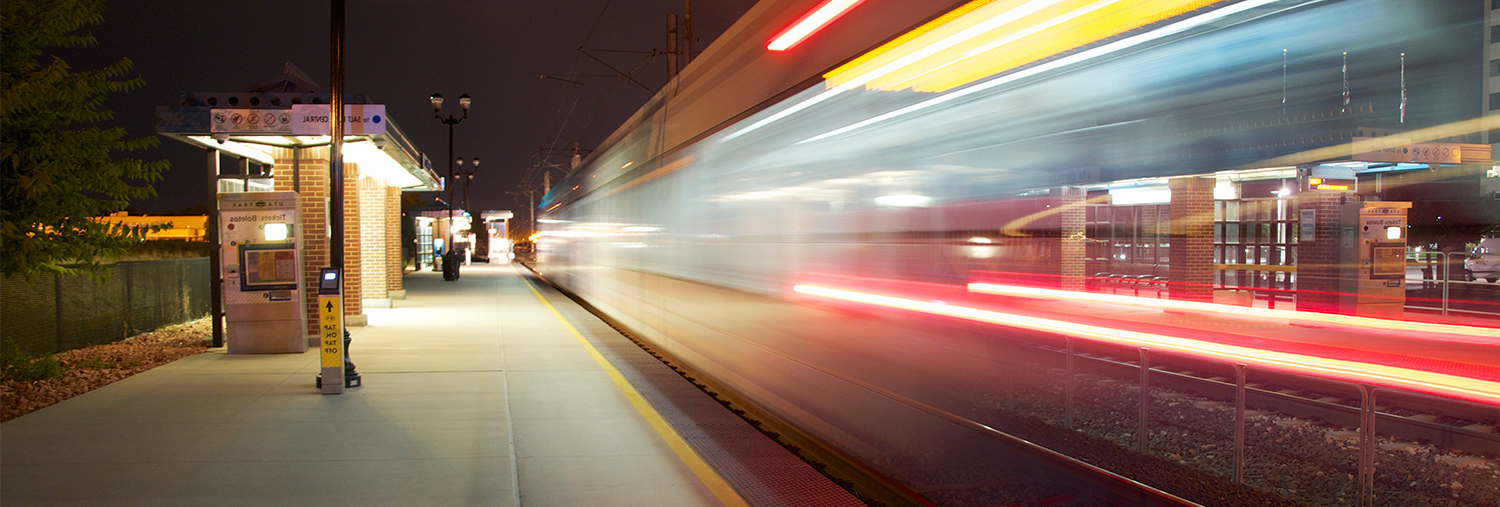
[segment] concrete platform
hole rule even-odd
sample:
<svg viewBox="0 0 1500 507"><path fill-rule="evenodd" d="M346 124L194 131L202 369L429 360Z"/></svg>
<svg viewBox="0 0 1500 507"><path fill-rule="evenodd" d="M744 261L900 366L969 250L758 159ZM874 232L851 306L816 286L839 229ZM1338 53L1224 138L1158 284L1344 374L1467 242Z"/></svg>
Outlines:
<svg viewBox="0 0 1500 507"><path fill-rule="evenodd" d="M408 297L393 309L369 309L369 326L352 329L352 355L365 384L336 396L322 396L313 384L319 368L315 349L302 354L228 355L222 349L186 358L0 425L0 502L8 507L35 505L496 505L503 506L608 505L674 506L795 504L797 499L740 485L768 481L731 455L726 459L737 483L731 489L714 469L726 469L723 450L744 444L731 442L694 452L672 429L705 426L686 417L695 410L666 406L674 419L666 425L650 404L677 403L660 384L634 387L625 379L665 378L626 364L624 374L604 360L629 351L597 349L583 336L607 327L546 287L536 288L511 265L472 265L456 283L430 272L407 274ZM779 467L808 467L787 453L772 460ZM688 436L699 447L725 437ZM700 453L720 462L706 467Z"/></svg>

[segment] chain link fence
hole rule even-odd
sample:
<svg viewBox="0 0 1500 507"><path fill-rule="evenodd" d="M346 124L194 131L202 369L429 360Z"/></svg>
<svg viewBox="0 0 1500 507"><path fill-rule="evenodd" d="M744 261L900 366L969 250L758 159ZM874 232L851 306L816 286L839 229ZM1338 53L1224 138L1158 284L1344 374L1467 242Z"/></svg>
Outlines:
<svg viewBox="0 0 1500 507"><path fill-rule="evenodd" d="M209 258L186 258L148 261L120 262L109 267L107 280L102 284L86 275L63 276L48 274L34 276L31 280L16 277L0 279L0 335L6 348L14 346L28 355L37 356L120 340L141 332L202 317L210 312Z"/></svg>

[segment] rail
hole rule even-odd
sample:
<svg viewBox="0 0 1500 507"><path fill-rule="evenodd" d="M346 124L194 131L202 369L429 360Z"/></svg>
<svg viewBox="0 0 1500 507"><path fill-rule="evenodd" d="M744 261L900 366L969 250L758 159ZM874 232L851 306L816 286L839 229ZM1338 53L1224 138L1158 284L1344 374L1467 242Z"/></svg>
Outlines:
<svg viewBox="0 0 1500 507"><path fill-rule="evenodd" d="M1486 316L1500 316L1495 312L1454 308L1451 285L1455 282L1470 283L1466 280L1454 280L1453 266L1462 262L1462 258L1468 255L1463 252L1422 252L1417 254L1419 263L1425 261L1428 267L1423 268L1422 288L1436 287L1440 288L1436 307L1408 304L1404 308L1415 310L1438 311L1442 316L1458 313ZM1149 293L1154 290L1156 299L1160 297L1170 283L1163 276L1149 275L1128 275L1105 273L1098 273L1089 278L1090 285L1098 290L1118 294L1121 289L1128 290L1133 296L1141 297L1143 292ZM1296 299L1296 289L1274 286L1291 284L1270 278L1269 286L1230 284L1226 281L1227 277L1220 277L1215 288L1247 291L1252 294L1252 298L1266 301L1268 308L1275 309L1278 302L1294 303ZM1298 272L1296 266L1252 264L1214 264L1215 271L1242 271L1254 273L1252 280L1260 279L1258 273L1284 273L1288 280Z"/></svg>
<svg viewBox="0 0 1500 507"><path fill-rule="evenodd" d="M1351 386L1359 392L1359 406L1355 407L1323 401L1300 398L1277 392L1249 387L1246 378L1252 367L1243 363L1223 363L1233 367L1234 419L1232 482L1245 485L1246 442L1246 404L1253 397L1259 406L1273 406L1299 416L1310 416L1342 423L1354 422L1346 414L1356 415L1359 441L1356 467L1358 471L1358 503L1361 507L1374 505L1376 432L1375 427L1377 420L1386 425L1391 436L1428 440L1479 453L1494 453L1500 446L1500 436L1446 427L1377 410L1376 393L1390 393L1411 396L1409 392L1389 388L1270 370L1261 372L1272 378L1282 376L1311 379L1320 382ZM1064 354L1064 425L1067 430L1075 430L1075 385L1079 376L1076 360L1083 359L1110 369L1132 369L1138 371L1140 388L1137 421L1137 453L1149 454L1151 389L1154 383L1171 389L1185 390L1217 398L1221 394L1226 382L1186 375L1152 365L1153 355L1163 354L1146 347L1136 347L1139 357L1135 364L1098 355L1078 352L1074 345L1082 338L1064 336L1064 349L1058 350L1045 346L1039 348ZM1116 378L1129 376L1127 372L1115 372Z"/></svg>
<svg viewBox="0 0 1500 507"><path fill-rule="evenodd" d="M1424 289L1428 288L1429 284L1440 287L1440 294L1438 311L1443 315L1447 316L1454 312L1490 316L1500 316L1493 312L1490 312L1452 308L1451 286L1454 281L1452 271L1454 264L1462 265L1462 259L1468 257L1467 252L1417 252L1415 260L1426 263L1427 267L1423 268L1423 276L1422 280ZM1404 308L1419 310L1433 310L1429 307L1409 304ZM1436 276L1438 272L1438 264L1441 264L1441 276ZM1470 283L1465 276L1460 283ZM1456 256L1459 262L1454 262Z"/></svg>

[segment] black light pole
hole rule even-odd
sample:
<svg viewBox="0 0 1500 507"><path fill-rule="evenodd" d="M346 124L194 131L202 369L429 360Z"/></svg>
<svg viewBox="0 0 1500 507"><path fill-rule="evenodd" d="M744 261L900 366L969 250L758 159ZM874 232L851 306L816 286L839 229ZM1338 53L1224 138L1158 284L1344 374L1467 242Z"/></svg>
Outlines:
<svg viewBox="0 0 1500 507"><path fill-rule="evenodd" d="M329 266L342 272L344 265L344 204L344 172L342 151L344 130L344 93L343 44L345 25L345 0L332 0L332 26L330 96L330 145L329 166L330 176L328 194L330 198L329 223L331 231ZM341 276L339 282L342 286L343 280Z"/></svg>
<svg viewBox="0 0 1500 507"><path fill-rule="evenodd" d="M472 212L469 200L469 186L474 176L474 172L479 165L480 159L476 156L472 162L472 168L467 170L464 175L464 210ZM462 166L463 162L461 158L456 161Z"/></svg>
<svg viewBox="0 0 1500 507"><path fill-rule="evenodd" d="M457 270L451 267L454 249L453 220L453 187L454 181L453 148L453 126L458 124L467 118L467 113L473 99L467 94L462 94L459 99L462 112L462 116L456 118L451 115L445 118L439 113L444 100L441 94L435 93L429 98L434 108L434 116L441 122L449 126L449 167L447 183L448 189L448 231L447 246L443 261L444 280L451 281L458 279Z"/></svg>
<svg viewBox="0 0 1500 507"><path fill-rule="evenodd" d="M475 241L469 244L469 248L473 248L477 246L477 236L474 230L472 218L473 216L469 201L469 186L474 175L473 171L478 167L479 160L476 156L473 160L473 168L463 170L464 162L463 158L459 156L455 161L462 171L457 176L458 180L463 184L463 197L464 209L469 215L469 220L471 239Z"/></svg>

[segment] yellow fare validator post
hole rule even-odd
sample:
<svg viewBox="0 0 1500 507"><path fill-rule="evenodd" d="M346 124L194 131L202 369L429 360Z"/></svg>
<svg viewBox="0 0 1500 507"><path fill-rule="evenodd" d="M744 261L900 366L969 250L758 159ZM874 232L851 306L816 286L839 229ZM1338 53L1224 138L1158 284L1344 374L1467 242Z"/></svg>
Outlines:
<svg viewBox="0 0 1500 507"><path fill-rule="evenodd" d="M338 269L325 267L321 273L318 302L319 349L321 370L317 382L323 394L342 394L345 386L343 328L342 316L341 277Z"/></svg>

